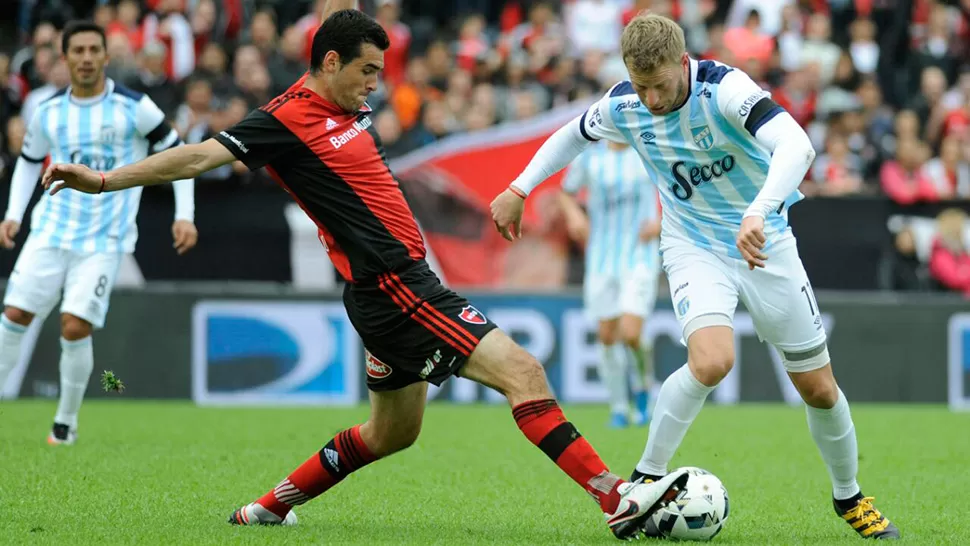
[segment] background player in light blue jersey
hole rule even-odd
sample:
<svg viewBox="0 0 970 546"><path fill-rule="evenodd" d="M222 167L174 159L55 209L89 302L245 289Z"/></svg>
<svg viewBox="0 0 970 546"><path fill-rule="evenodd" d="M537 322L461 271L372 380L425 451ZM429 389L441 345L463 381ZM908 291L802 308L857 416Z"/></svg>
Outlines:
<svg viewBox="0 0 970 546"><path fill-rule="evenodd" d="M655 305L660 261L657 238L661 234L657 190L649 180L636 151L625 143L608 142L593 145L575 160L568 170L562 184L560 199L571 238L585 246L584 304L588 317L597 322L600 347L599 371L608 392L611 411L611 427L627 427L631 421L627 379L634 396L633 422L638 426L646 424L648 417L648 393L652 383L652 343L641 343L642 328ZM586 213L579 205L576 194L586 189Z"/></svg>
<svg viewBox="0 0 970 546"><path fill-rule="evenodd" d="M90 195L74 192L53 195L44 194L33 210L30 232L8 282L0 328L0 387L17 362L25 331L36 315L44 319L62 295L61 316L60 400L48 442L52 444L73 444L77 435L78 414L93 366L92 330L103 327L113 286L123 254L133 253L137 235L136 219L141 195L141 187L115 193ZM14 240L48 154L54 163L69 162L82 163L101 172L144 159L148 153L176 146L182 142L156 105L148 97L117 85L103 75L107 60L104 30L92 23L74 22L64 28L62 50L71 73L71 85L40 105L32 117L14 173L7 211L0 227L0 244L9 249L14 247ZM198 235L194 224L194 181L190 179L175 184L176 215L172 229L176 251L181 254L194 247Z"/></svg>
<svg viewBox="0 0 970 546"><path fill-rule="evenodd" d="M652 179L658 183L663 206L661 250L675 308L688 349L688 363L665 379L656 402L647 444L633 477L654 480L667 472L668 465L710 392L732 369L735 357L733 318L738 301L743 301L761 338L776 347L793 382L805 401L809 430L828 469L832 485L834 510L863 538L899 539L899 530L862 493L857 482L858 450L855 429L846 400L834 377L818 307L787 222L787 208L802 197L796 190L816 156L808 137L795 120L741 70L710 61L697 61L687 56L683 31L674 21L657 15L640 15L624 29L620 48L631 79L620 83L581 116L553 134L511 186L491 203L496 228L508 239L519 233L524 197L541 182L567 165L592 141L603 139L628 143L638 151Z"/></svg>

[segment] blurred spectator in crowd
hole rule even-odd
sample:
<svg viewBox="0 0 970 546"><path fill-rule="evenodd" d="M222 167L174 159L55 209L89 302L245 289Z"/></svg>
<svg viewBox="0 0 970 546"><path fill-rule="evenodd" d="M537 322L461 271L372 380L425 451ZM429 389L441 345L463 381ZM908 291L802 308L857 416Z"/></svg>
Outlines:
<svg viewBox="0 0 970 546"><path fill-rule="evenodd" d="M158 41L165 46L164 69L165 74L174 81L179 81L191 74L195 66L195 37L191 26L185 15L185 0L150 0L154 5L153 11L145 16L142 29L143 35L143 41L147 44Z"/></svg>
<svg viewBox="0 0 970 546"><path fill-rule="evenodd" d="M228 67L228 58L223 46L216 42L211 42L205 46L201 55L194 75L208 79L216 96L224 98L232 94L235 88ZM296 78L289 80L285 80L287 88Z"/></svg>
<svg viewBox="0 0 970 546"><path fill-rule="evenodd" d="M939 156L927 161L923 168L923 178L928 186L926 193L927 197L937 200L956 199L970 199L970 167L964 155L960 140L953 135L944 139L941 144Z"/></svg>
<svg viewBox="0 0 970 546"><path fill-rule="evenodd" d="M940 213L937 218L937 236L933 244L929 265L930 273L935 280L948 290L959 292L970 298L970 255L965 239L965 232L967 228L967 214L960 209L950 208Z"/></svg>
<svg viewBox="0 0 970 546"><path fill-rule="evenodd" d="M884 274L889 276L883 280L883 289L907 291L911 291L920 289L926 276L924 266L917 255L915 236L911 228L905 226L894 238L893 251L890 255L888 262L883 264Z"/></svg>
<svg viewBox="0 0 970 546"><path fill-rule="evenodd" d="M290 27L285 30L281 40L279 49L272 54L268 61L268 66L272 82L273 94L282 94L292 83L300 78L306 70L307 65L303 62L302 55L305 37L296 27Z"/></svg>
<svg viewBox="0 0 970 546"><path fill-rule="evenodd" d="M399 0L378 0L375 17L387 33L390 40L390 47L384 52L385 62L383 77L384 81L392 86L400 83L405 77L411 39L411 32L408 26L399 20L400 15Z"/></svg>
<svg viewBox="0 0 970 546"><path fill-rule="evenodd" d="M118 32L107 35L106 39L106 46L110 61L105 68L106 75L119 83L128 84L137 78L139 69L138 62L135 51L132 47L127 33Z"/></svg>
<svg viewBox="0 0 970 546"><path fill-rule="evenodd" d="M6 126L8 122L17 112L19 105L19 95L10 85L10 81L13 79L10 73L10 58L4 54L0 54L0 131L4 131L0 136L0 149L4 148L4 144L6 139Z"/></svg>
<svg viewBox="0 0 970 546"><path fill-rule="evenodd" d="M20 155L21 149L26 131L26 124L23 118L19 116L13 116L8 119L3 127L6 137L2 147L0 147L0 182L9 185L17 159Z"/></svg>
<svg viewBox="0 0 970 546"><path fill-rule="evenodd" d="M161 42L149 42L142 49L139 56L139 70L136 77L127 83L132 89L147 94L168 117L174 116L176 110L181 101L179 89L175 81L170 78L166 69L167 49Z"/></svg>
<svg viewBox="0 0 970 546"><path fill-rule="evenodd" d="M59 32L53 24L45 20L38 23L33 32L31 42L20 49L14 54L10 62L10 75L19 80L19 85L23 86L22 92L24 93L35 84L43 85L42 80L36 73L35 58L36 53L42 49L52 49L56 52L60 51Z"/></svg>
<svg viewBox="0 0 970 546"><path fill-rule="evenodd" d="M762 32L761 18L759 10L751 9L743 26L733 27L723 33L723 42L733 55L735 63L746 64L752 60L759 64L768 63L774 49L775 43L771 36Z"/></svg>
<svg viewBox="0 0 970 546"><path fill-rule="evenodd" d="M849 47L849 54L854 67L863 75L871 75L875 73L879 63L880 51L876 38L877 27L870 19L857 19L852 24L850 28L851 41Z"/></svg>
<svg viewBox="0 0 970 546"><path fill-rule="evenodd" d="M63 58L58 57L54 62L50 69L46 71L44 85L32 89L25 98L21 109L20 116L29 123L38 105L54 95L58 90L67 86L70 82L70 74L66 63Z"/></svg>
<svg viewBox="0 0 970 546"><path fill-rule="evenodd" d="M607 53L617 51L619 47L619 38L622 31L621 23L622 9L620 3L612 0L577 0L568 7L567 21L571 56L578 57L588 51L594 51Z"/></svg>
<svg viewBox="0 0 970 546"><path fill-rule="evenodd" d="M883 163L880 170L880 182L883 192L898 204L907 205L923 200L934 200L935 196L933 192L928 191L929 185L925 179L922 166L929 157L929 147L910 134L899 139L895 147L895 159L888 160Z"/></svg>
<svg viewBox="0 0 970 546"><path fill-rule="evenodd" d="M141 8L140 3L136 0L121 0L118 4L115 13L115 19L106 26L106 35L111 36L117 34L125 35L133 52L141 49L144 43L143 38L143 33L139 22L141 18Z"/></svg>
<svg viewBox="0 0 970 546"><path fill-rule="evenodd" d="M937 66L928 66L919 73L919 92L913 94L907 107L916 113L917 119L922 121L919 129L921 138L927 138L928 126L927 120L929 120L933 111L937 108L947 88L947 82L944 72Z"/></svg>
<svg viewBox="0 0 970 546"><path fill-rule="evenodd" d="M251 20L247 42L259 50L264 60L272 57L275 53L277 49L277 27L274 13L271 10L265 9L257 12Z"/></svg>
<svg viewBox="0 0 970 546"><path fill-rule="evenodd" d="M857 193L862 189L861 168L861 161L857 155L851 152L846 136L839 132L833 132L828 135L825 148L825 152L817 157L810 172L815 185L808 192L817 195L837 196Z"/></svg>
<svg viewBox="0 0 970 546"><path fill-rule="evenodd" d="M819 67L819 74L821 85L828 85L834 78L838 62L841 56L841 49L831 41L831 23L829 17L821 13L815 13L809 17L807 24L801 51L800 61L805 65L813 63L817 63Z"/></svg>

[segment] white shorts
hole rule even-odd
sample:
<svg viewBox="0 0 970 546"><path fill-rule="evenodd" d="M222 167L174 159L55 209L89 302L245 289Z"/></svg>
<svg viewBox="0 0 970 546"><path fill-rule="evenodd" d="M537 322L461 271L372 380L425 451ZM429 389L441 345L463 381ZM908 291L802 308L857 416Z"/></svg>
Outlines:
<svg viewBox="0 0 970 546"><path fill-rule="evenodd" d="M28 237L11 273L7 286L4 305L18 308L38 316L44 316L49 313L60 297L63 288L63 298L60 311L76 316L89 322L96 328L103 328L109 305L110 296L122 257L122 253L81 253L58 248L39 246Z"/></svg>
<svg viewBox="0 0 970 546"><path fill-rule="evenodd" d="M803 353L824 346L826 336L819 310L808 278L800 259L795 244L769 251L765 267L749 270L746 262L719 256L707 250L687 246L671 248L663 253L664 268L669 280L672 302L686 342L695 329L719 322L725 316L731 324L739 298L746 306L760 339L774 345L783 355Z"/></svg>
<svg viewBox="0 0 970 546"><path fill-rule="evenodd" d="M597 321L613 319L625 314L646 318L652 313L655 305L659 272L645 265L641 265L624 275L588 275L584 282L584 305L588 318Z"/></svg>

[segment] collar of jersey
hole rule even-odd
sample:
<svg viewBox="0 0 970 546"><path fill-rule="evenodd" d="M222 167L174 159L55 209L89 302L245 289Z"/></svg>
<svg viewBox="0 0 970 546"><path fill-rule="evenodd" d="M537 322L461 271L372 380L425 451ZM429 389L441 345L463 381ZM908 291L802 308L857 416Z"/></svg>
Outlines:
<svg viewBox="0 0 970 546"><path fill-rule="evenodd" d="M361 114L367 114L372 112L372 109L367 102L356 112L348 112L344 110L339 106L332 102L326 99L311 88L303 84L300 88L310 94L313 98L321 103L335 114L350 116L355 116Z"/></svg>
<svg viewBox="0 0 970 546"><path fill-rule="evenodd" d="M112 79L105 77L105 84L103 92L101 94L91 97L80 98L73 95L71 86L68 86L67 93L69 99L73 104L82 106L91 105L101 101L112 93L114 89L114 83Z"/></svg>

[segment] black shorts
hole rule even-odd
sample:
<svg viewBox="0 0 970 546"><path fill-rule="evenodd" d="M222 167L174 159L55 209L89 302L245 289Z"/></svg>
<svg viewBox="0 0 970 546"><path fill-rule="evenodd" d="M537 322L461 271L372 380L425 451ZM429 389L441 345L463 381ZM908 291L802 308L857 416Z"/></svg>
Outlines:
<svg viewBox="0 0 970 546"><path fill-rule="evenodd" d="M397 273L386 273L379 276L376 284L347 284L342 295L350 321L363 341L368 388L373 391L395 390L420 381L439 385L459 371L484 335L497 327L463 297L445 287L423 260Z"/></svg>

